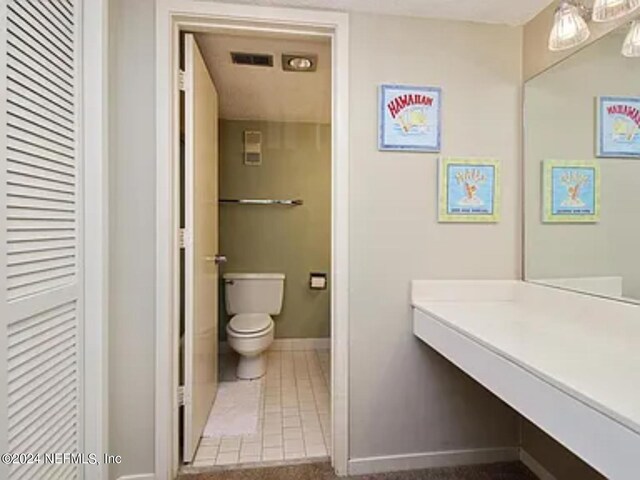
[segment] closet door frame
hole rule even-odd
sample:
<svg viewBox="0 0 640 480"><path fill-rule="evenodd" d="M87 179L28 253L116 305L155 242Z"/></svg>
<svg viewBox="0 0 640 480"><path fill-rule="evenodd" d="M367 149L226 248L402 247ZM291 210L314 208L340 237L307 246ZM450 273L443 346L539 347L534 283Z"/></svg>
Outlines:
<svg viewBox="0 0 640 480"><path fill-rule="evenodd" d="M108 0L76 0L82 3L82 103L82 133L84 164L84 306L84 418L84 452L98 454L101 465L85 467L85 480L100 480L108 478L108 466L102 463L102 454L118 454L109 450L108 435L108 301L109 285L108 281L109 243L108 217L109 191L108 164L109 149L108 66L108 29L109 17Z"/></svg>

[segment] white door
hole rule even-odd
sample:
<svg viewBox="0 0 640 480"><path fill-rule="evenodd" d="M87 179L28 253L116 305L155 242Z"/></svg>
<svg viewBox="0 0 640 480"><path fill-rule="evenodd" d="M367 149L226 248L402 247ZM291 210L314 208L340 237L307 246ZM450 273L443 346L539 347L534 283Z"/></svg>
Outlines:
<svg viewBox="0 0 640 480"><path fill-rule="evenodd" d="M0 2L0 177L0 452L21 453L67 452L72 454L83 451L83 393L82 370L83 360L82 221L82 159L79 141L81 132L78 112L80 108L80 0L10 0ZM82 472L78 463L19 463L0 466L0 478L82 478Z"/></svg>
<svg viewBox="0 0 640 480"><path fill-rule="evenodd" d="M215 87L193 36L189 34L185 36L185 67L184 78L185 100L185 363L184 408L184 462L192 461L216 394L217 384L218 302L218 173L218 99Z"/></svg>

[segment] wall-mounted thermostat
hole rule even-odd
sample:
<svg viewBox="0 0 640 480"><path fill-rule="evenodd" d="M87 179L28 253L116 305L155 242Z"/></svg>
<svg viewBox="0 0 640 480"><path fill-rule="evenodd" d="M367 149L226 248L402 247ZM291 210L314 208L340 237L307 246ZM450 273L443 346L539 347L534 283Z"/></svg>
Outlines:
<svg viewBox="0 0 640 480"><path fill-rule="evenodd" d="M244 131L244 165L259 166L262 164L262 154L261 150L262 140L262 133L259 131Z"/></svg>

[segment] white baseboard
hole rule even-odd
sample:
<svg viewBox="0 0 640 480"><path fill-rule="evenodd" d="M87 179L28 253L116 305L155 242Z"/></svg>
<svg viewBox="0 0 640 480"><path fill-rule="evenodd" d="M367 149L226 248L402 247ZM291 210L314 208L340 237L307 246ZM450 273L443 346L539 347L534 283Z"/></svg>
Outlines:
<svg viewBox="0 0 640 480"><path fill-rule="evenodd" d="M420 453L414 454L361 458L349 460L348 465L348 475L363 475L399 471L460 466L515 461L520 460L520 452L518 447L507 447L503 448L497 448Z"/></svg>
<svg viewBox="0 0 640 480"><path fill-rule="evenodd" d="M545 467L532 456L525 451L522 447L520 450L520 458L521 462L533 472L537 476L539 480L556 480L555 476L550 473Z"/></svg>
<svg viewBox="0 0 640 480"><path fill-rule="evenodd" d="M275 339L268 351L300 351L323 350L330 350L331 340L330 338L299 338L295 339ZM228 353L232 351L227 342L225 341L219 343L219 353Z"/></svg>
<svg viewBox="0 0 640 480"><path fill-rule="evenodd" d="M143 474L129 475L121 476L116 480L155 480L155 475L152 473L148 474Z"/></svg>

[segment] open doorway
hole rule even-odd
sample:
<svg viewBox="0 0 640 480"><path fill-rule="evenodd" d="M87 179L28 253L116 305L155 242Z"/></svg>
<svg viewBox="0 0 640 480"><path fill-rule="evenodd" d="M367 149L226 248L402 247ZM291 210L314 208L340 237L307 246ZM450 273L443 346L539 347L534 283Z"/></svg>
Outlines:
<svg viewBox="0 0 640 480"><path fill-rule="evenodd" d="M332 203L332 78L331 41L329 37L234 31L181 34L182 93L180 97L181 125L180 213L183 243L180 253L180 321L179 378L183 389L178 428L181 464L199 468L209 468L295 462L328 457L331 448L330 373Z"/></svg>
<svg viewBox="0 0 640 480"><path fill-rule="evenodd" d="M339 475L347 475L349 419L348 401L349 265L349 53L349 18L345 13L237 5L189 0L159 1L156 14L157 68L156 91L157 97L157 158L156 179L157 185L156 306L156 337L155 468L158 478L174 478L183 462L179 444L180 430L180 399L184 397L180 375L179 353L180 349L180 245L178 231L180 227L180 145L179 140L180 111L179 104L180 36L185 32L214 33L243 31L252 33L329 38L331 43L332 111L331 121L332 165L331 194L331 265L329 282L331 301L330 398L331 437L329 453L332 465Z"/></svg>

